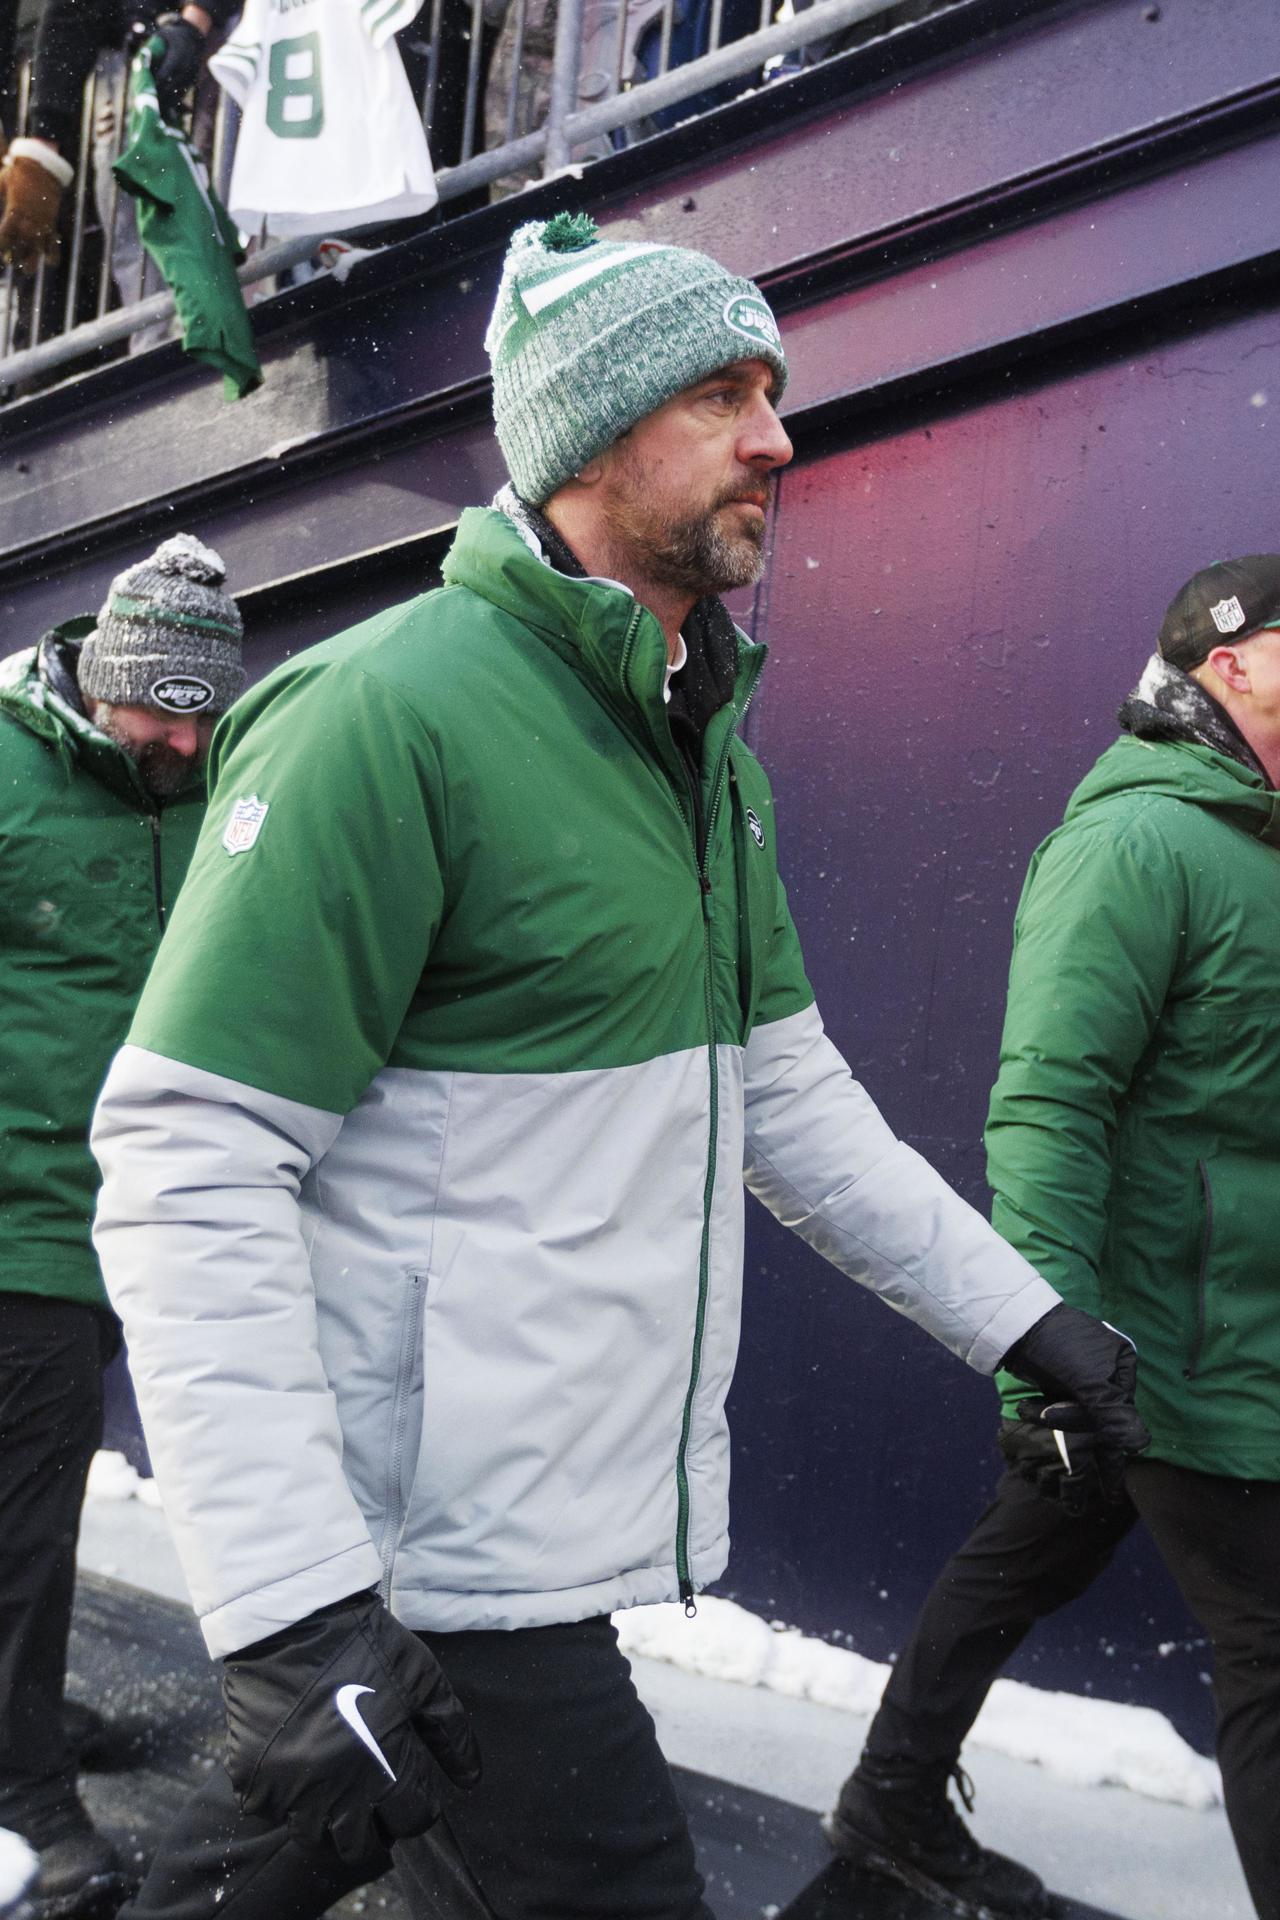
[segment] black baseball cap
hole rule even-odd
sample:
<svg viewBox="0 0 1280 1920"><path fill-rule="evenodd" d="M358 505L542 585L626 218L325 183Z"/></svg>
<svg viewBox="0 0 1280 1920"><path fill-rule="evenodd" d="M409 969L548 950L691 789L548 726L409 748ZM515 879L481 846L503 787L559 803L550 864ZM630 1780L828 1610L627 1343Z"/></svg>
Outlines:
<svg viewBox="0 0 1280 1920"><path fill-rule="evenodd" d="M1159 655L1186 672L1202 663L1215 646L1243 639L1262 628L1280 626L1280 554L1256 554L1214 563L1194 575L1181 587L1166 611L1158 637Z"/></svg>

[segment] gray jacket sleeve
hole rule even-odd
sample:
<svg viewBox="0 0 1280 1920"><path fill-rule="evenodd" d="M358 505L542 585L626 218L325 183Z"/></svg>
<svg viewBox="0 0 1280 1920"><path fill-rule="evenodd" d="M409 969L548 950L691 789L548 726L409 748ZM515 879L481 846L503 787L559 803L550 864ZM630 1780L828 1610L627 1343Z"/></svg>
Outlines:
<svg viewBox="0 0 1280 1920"><path fill-rule="evenodd" d="M94 1238L110 1298L124 1324L133 1376L158 1483L186 1578L211 1653L222 1656L379 1580L380 1560L342 1469L342 1442L335 1403L319 1353L314 1297L298 1202L301 1181L336 1138L342 1118L127 1045L111 1065L91 1134L103 1175Z"/></svg>
<svg viewBox="0 0 1280 1920"><path fill-rule="evenodd" d="M749 1188L776 1216L841 1271L870 1288L979 1371L991 1373L1019 1337L1059 1301L1053 1289L924 1159L896 1137L826 1034L813 1004L753 1030L746 1049L744 1177Z"/></svg>

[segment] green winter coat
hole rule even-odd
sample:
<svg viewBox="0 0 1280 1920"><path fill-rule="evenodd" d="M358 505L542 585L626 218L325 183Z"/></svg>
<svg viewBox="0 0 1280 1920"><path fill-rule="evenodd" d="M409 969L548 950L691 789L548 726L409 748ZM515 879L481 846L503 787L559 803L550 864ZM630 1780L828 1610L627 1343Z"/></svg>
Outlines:
<svg viewBox="0 0 1280 1920"><path fill-rule="evenodd" d="M89 1233L98 1179L86 1136L100 1082L126 1030L195 841L203 811L203 786L197 785L160 809L144 788L132 760L88 721L78 707L73 665L78 643L93 621L70 621L40 644L0 661L0 990L6 1015L0 1029L0 1288L107 1305Z"/></svg>
<svg viewBox="0 0 1280 1920"><path fill-rule="evenodd" d="M1006 1022L986 1137L996 1226L1072 1303L1103 1314L1135 1340L1140 1358L1138 1405L1153 1434L1152 1456L1220 1476L1280 1480L1280 799L1250 770L1205 746L1121 737L1077 788L1059 827L1034 855L1017 916ZM1006 1410L1012 1409L1014 1383L1004 1376Z"/></svg>

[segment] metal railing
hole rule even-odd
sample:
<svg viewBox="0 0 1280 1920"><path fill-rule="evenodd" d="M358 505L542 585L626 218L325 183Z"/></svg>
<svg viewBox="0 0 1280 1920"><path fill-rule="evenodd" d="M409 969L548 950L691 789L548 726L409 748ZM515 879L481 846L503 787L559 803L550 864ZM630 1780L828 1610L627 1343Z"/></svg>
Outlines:
<svg viewBox="0 0 1280 1920"><path fill-rule="evenodd" d="M547 177L592 161L760 84L774 83L859 39L875 37L954 3L949 0L813 0L800 11L779 0L428 0L418 20L399 40L434 158L441 207L518 187L533 171ZM125 138L127 69L120 54L104 57L86 83L63 262L27 278L8 268L0 280L0 395L127 342L134 351L166 335L175 310L168 290L147 290L129 203L108 171ZM238 115L233 103L206 79L195 99L193 136L224 199L231 173ZM277 242L260 233L238 277L250 288L309 268L323 229L311 235ZM19 75L15 132L26 131L29 71Z"/></svg>

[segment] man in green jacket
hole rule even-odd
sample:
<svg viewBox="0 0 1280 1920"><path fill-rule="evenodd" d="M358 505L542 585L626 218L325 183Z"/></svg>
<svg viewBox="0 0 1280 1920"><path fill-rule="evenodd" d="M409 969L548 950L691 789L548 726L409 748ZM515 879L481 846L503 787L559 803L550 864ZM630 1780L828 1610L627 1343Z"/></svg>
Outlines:
<svg viewBox="0 0 1280 1920"><path fill-rule="evenodd" d="M1068 1299L1125 1329L1140 1353L1138 1404L1153 1437L1148 1455L1127 1469L1128 1500L1105 1499L1083 1438L1055 1441L1020 1418L1028 1387L1003 1376L1005 1473L992 1506L937 1581L892 1674L857 1770L844 1787L830 1829L847 1855L1006 1913L1039 1914L1045 1897L1036 1876L979 1848L956 1815L930 1817L930 1792L958 1767L959 1750L998 1670L1035 1622L1085 1590L1140 1515L1214 1648L1218 1743L1228 1817L1261 1920L1280 1917L1280 1060L1280 555L1249 555L1198 572L1169 605L1154 656L1119 717L1124 731L1074 792L1062 824L1035 853L1018 911L1001 1060L986 1133L995 1225Z"/></svg>
<svg viewBox="0 0 1280 1920"><path fill-rule="evenodd" d="M757 288L689 249L617 239L563 214L514 235L488 335L499 437L513 481L491 509L465 511L438 589L286 662L246 698L214 741L210 813L178 911L99 1105L93 1141L105 1174L94 1237L127 1335L152 1458L210 1651L224 1660L229 1759L184 1815L139 1895L138 1917L297 1912L298 1841L310 1849L309 1891L428 1827L445 1793L456 1850L489 1909L568 1920L706 1920L688 1830L609 1620L615 1608L697 1595L728 1559L726 1398L737 1353L745 1182L823 1255L988 1372L1009 1353L1063 1398L1087 1402L1113 1460L1141 1444L1128 1342L1068 1305L887 1126L822 1029L778 876L773 805L766 774L736 733L765 653L735 629L717 595L759 576L773 473L792 453L774 405L787 375L777 324ZM422 1914L438 1912L411 1847Z"/></svg>
<svg viewBox="0 0 1280 1920"><path fill-rule="evenodd" d="M88 1468L102 1431L102 1369L120 1341L89 1238L98 1173L88 1147L88 1125L103 1073L124 1035L192 851L204 810L203 765L213 725L241 688L241 623L215 553L180 534L115 579L100 615L71 621L0 664L0 1111L0 1826L20 1832L41 1855L41 1912L75 1914L123 1886L119 1861L90 1824L77 1796L75 1751L64 1722L63 1692L79 1518Z"/></svg>

